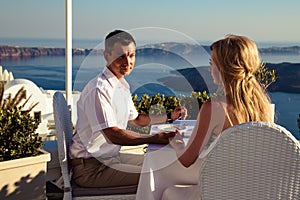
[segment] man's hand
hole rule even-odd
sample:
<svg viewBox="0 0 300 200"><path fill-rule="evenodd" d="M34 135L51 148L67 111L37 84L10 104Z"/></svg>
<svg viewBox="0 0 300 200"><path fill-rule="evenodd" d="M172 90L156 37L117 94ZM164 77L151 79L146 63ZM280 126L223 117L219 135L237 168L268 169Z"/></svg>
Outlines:
<svg viewBox="0 0 300 200"><path fill-rule="evenodd" d="M187 109L183 106L177 106L171 114L171 117L173 121L180 119L182 120L186 119L187 115Z"/></svg>
<svg viewBox="0 0 300 200"><path fill-rule="evenodd" d="M154 143L164 144L168 144L170 139L174 137L176 133L174 132L160 132L159 134L155 134L154 137L155 137L155 141Z"/></svg>
<svg viewBox="0 0 300 200"><path fill-rule="evenodd" d="M173 138L169 138L170 145L178 152L184 149L185 145L183 139L183 135L182 135L177 131L175 136Z"/></svg>

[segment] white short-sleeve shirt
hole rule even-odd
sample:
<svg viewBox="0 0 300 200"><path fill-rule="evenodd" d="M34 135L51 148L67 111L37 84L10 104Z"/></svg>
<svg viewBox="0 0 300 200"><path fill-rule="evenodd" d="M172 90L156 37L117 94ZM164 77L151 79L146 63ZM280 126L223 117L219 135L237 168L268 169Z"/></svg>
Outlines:
<svg viewBox="0 0 300 200"><path fill-rule="evenodd" d="M128 121L134 119L139 115L133 103L129 86L125 79L118 79L106 66L103 72L89 82L83 90L77 104L77 116L76 133L73 137L73 143L70 148L70 154L71 158L78 158L99 157L103 158L110 157L117 155L121 147L108 142L103 135L102 130L109 127L117 127L121 129L126 129Z"/></svg>

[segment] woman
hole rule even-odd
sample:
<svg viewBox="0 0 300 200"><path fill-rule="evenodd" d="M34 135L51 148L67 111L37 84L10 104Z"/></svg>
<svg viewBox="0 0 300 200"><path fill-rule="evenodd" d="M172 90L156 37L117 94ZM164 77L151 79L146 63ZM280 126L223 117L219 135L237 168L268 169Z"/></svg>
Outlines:
<svg viewBox="0 0 300 200"><path fill-rule="evenodd" d="M179 157L179 161L187 168L194 163L204 149L223 131L231 126L245 122L254 121L261 121L272 122L270 103L270 99L264 90L255 78L254 74L261 64L261 62L256 44L251 40L245 36L229 35L227 37L215 42L210 46L211 54L209 71L210 71L214 81L219 87L217 95L202 105L198 117L195 129L186 147L183 147L180 141L181 137L178 133L175 140L171 140L171 144L177 151Z"/></svg>
<svg viewBox="0 0 300 200"><path fill-rule="evenodd" d="M210 144L217 138L220 133L231 126L246 122L255 121L259 121L272 122L272 117L270 103L270 99L264 90L255 78L254 74L261 64L258 50L256 44L251 40L245 36L229 35L224 38L213 43L210 47L211 53L209 70L213 78L214 83L219 86L217 94L208 101L203 104L199 112L195 128L189 141L186 147L183 145L182 138L179 132L170 142L173 147L176 151L179 160L182 165L186 167L193 165L198 158L202 159L205 158L205 153ZM164 196L169 198L171 194L179 198L178 194L184 195L184 192L178 192L181 188L170 187L164 192Z"/></svg>

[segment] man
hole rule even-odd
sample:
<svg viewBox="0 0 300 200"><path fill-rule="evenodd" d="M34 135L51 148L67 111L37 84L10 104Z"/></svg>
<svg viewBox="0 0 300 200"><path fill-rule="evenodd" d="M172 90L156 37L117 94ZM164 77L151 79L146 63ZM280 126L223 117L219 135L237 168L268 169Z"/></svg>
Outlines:
<svg viewBox="0 0 300 200"><path fill-rule="evenodd" d="M158 143L167 144L170 137L174 137L174 133L163 133L152 135L140 134L126 129L128 122L141 126L145 126L151 124L165 122L169 120L176 120L180 118L181 114L186 115L186 108L178 106L170 115L152 116L144 114L138 114L134 106L128 84L123 77L129 75L135 65L136 45L135 40L128 32L117 30L108 34L105 39L105 44L104 57L107 63L106 68L95 78L90 81L83 90L77 104L77 112L78 118L76 128L76 132L73 138L73 143L70 148L70 153L73 170L73 179L78 185L88 187L103 187L129 185L134 185L138 183L139 178L143 161L143 155L132 155L119 152L121 145L136 145L154 143Z"/></svg>

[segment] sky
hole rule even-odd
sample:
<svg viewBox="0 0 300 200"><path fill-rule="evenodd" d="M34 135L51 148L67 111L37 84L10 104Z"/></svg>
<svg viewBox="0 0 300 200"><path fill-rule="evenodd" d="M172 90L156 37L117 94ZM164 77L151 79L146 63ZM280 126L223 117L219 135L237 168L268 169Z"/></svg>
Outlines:
<svg viewBox="0 0 300 200"><path fill-rule="evenodd" d="M184 0L112 0L73 0L73 38L84 39L103 39L107 33L115 29L132 30L153 27L171 30L185 35L197 41L213 41L222 37L227 34L234 34L245 35L256 41L295 42L300 42L300 11L300 0ZM65 0L0 0L0 37L29 38L65 38ZM147 36L155 39L156 35L150 35Z"/></svg>

